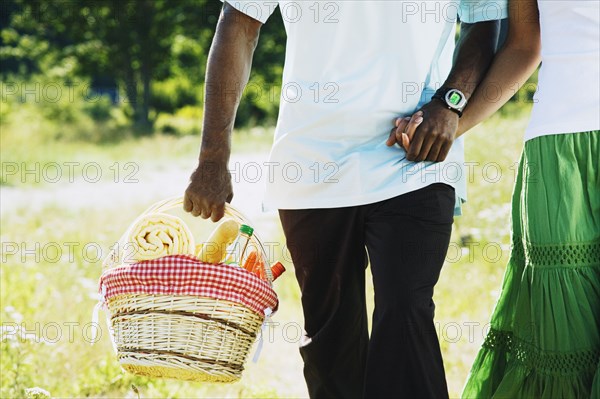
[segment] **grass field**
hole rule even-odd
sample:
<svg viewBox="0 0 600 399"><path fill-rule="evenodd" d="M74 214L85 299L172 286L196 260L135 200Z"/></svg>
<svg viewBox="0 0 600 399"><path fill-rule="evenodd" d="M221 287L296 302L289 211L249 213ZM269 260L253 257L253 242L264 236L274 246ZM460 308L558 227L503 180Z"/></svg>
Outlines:
<svg viewBox="0 0 600 399"><path fill-rule="evenodd" d="M92 309L96 301L96 283L101 271L101 256L118 238L132 219L155 200L182 193L197 156L199 138L162 136L145 139L128 139L115 144L40 142L15 122L2 127L1 241L2 247L0 321L2 325L0 394L1 398L24 397L27 388L40 387L55 397L139 397L151 398L166 397L245 397L267 398L306 397L298 348L298 332L302 322L298 290L293 275L293 266L287 261L288 271L276 284L281 302L280 311L273 320L277 323L258 363L249 362L242 381L229 385L203 384L141 378L122 373L112 351L104 323L100 341L92 346L89 342ZM435 294L436 314L451 396L457 397L485 332L487 321L500 288L509 247L509 201L527 119L526 111L505 112L469 133L466 143L467 160L472 162L469 179L469 201L463 208L463 216L456 219L451 247ZM260 213L259 208L261 186L240 180L236 183L234 204L251 216L265 241L283 243L283 236L275 213ZM271 131L236 132L232 162L266 161Z"/></svg>

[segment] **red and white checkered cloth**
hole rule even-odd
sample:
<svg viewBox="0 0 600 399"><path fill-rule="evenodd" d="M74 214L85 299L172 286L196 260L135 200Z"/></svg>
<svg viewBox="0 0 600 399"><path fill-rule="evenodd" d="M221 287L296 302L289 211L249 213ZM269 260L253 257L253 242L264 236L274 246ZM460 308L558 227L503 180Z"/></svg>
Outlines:
<svg viewBox="0 0 600 399"><path fill-rule="evenodd" d="M230 265L201 263L196 257L189 255L173 255L151 260L118 266L103 273L100 279L100 292L104 291L105 300L117 295L130 294L191 295L226 300L243 305L263 316L266 308L276 310L278 303L277 295L268 283L242 268Z"/></svg>

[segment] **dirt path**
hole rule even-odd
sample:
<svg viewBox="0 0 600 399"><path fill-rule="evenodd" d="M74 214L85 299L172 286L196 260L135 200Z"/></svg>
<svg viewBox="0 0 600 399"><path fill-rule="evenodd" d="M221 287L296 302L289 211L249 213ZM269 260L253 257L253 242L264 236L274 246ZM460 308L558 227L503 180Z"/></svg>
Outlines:
<svg viewBox="0 0 600 399"><path fill-rule="evenodd" d="M186 187L191 170L181 165L168 165L153 163L144 163L139 165L139 169L128 182L123 175L115 182L110 179L104 179L94 183L86 180L80 176L76 176L71 183L66 177L55 183L48 182L37 185L28 185L8 187L3 185L0 190L0 214L13 211L26 205L33 211L49 206L56 205L73 209L87 208L104 209L151 203L166 198L183 194ZM268 157L268 153L233 155L230 165L233 172L235 197L232 204L251 218L276 217L274 211L267 214L262 212L261 203L264 186L263 179L256 182L253 176L249 179L244 179L254 170L254 163L261 165ZM111 172L104 170L105 175Z"/></svg>

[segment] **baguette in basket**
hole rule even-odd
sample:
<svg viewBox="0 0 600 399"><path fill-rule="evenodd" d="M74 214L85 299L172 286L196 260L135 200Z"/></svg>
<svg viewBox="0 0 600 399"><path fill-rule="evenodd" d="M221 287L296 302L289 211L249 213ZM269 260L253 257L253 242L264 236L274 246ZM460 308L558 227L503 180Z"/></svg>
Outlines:
<svg viewBox="0 0 600 399"><path fill-rule="evenodd" d="M197 251L197 256L201 261L209 263L219 263L224 260L226 253L227 247L233 243L237 236L239 229L239 223L238 223L232 219L226 219L218 225L209 238Z"/></svg>

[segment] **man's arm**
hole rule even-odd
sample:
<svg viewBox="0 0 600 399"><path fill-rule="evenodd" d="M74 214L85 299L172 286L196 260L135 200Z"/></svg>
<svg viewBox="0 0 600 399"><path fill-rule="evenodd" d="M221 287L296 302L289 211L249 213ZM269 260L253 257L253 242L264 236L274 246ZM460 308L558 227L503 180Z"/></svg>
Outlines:
<svg viewBox="0 0 600 399"><path fill-rule="evenodd" d="M412 120L397 124L396 137L391 137L387 144L392 146L396 142L403 144L401 135L406 127L410 145L406 158L411 161L443 161L449 152L455 137L459 123L459 115L448 109L443 102L435 99L422 107L422 109L413 116ZM499 33L500 21L489 21L470 24L462 23L459 40L454 55L454 64L449 75L442 88L452 88L460 90L468 100L471 97L477 86L482 80L494 57Z"/></svg>
<svg viewBox="0 0 600 399"><path fill-rule="evenodd" d="M233 130L235 118L243 90L248 82L254 53L262 23L242 13L227 3L224 4L209 53L205 83L205 93L204 116L202 131L202 141L198 166L191 176L189 185L185 193L184 210L205 219L210 218L215 222L223 218L225 202L230 202L233 196L233 191L228 166L231 149L231 134Z"/></svg>

